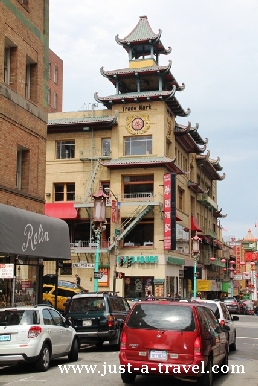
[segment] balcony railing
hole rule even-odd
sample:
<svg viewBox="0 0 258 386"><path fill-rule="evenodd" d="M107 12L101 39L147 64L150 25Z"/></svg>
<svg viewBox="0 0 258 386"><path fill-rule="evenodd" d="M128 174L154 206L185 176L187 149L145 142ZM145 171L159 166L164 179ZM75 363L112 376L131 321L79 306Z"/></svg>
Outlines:
<svg viewBox="0 0 258 386"><path fill-rule="evenodd" d="M197 195L197 201L201 203L203 206L207 207L211 207L215 209L216 211L218 208L218 206L215 201L212 200L208 195L209 194L202 193Z"/></svg>

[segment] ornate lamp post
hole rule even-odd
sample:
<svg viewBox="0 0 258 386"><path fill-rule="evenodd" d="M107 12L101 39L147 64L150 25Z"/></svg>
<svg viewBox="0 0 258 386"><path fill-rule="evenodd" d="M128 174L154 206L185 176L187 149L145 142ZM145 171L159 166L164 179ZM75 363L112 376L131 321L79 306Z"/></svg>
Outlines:
<svg viewBox="0 0 258 386"><path fill-rule="evenodd" d="M108 194L107 196L103 191L102 186L101 187L100 185L99 190L96 194L93 195L94 201L94 206L93 219L92 228L95 234L95 236L97 240L97 246L95 256L94 279L94 292L98 292L98 279L96 276L99 270L100 243L101 238L101 234L106 228L105 223L106 225L106 198L108 198Z"/></svg>
<svg viewBox="0 0 258 386"><path fill-rule="evenodd" d="M113 217L113 204L112 207L112 223L114 219L115 221L115 239L114 237L115 243L115 260L113 274L113 294L117 293L116 292L116 284L117 270L117 266L118 248L118 238L117 238L119 230L117 229L118 227L118 213L119 203L118 198L113 192L110 188L105 188L105 191L111 193L115 199L115 212Z"/></svg>
<svg viewBox="0 0 258 386"><path fill-rule="evenodd" d="M192 239L191 237L192 243L192 253L194 260L194 287L193 298L196 299L197 286L196 285L197 271L196 273L197 263L197 257L198 257L200 252L199 248L199 244L201 240L197 235L197 231L196 234Z"/></svg>

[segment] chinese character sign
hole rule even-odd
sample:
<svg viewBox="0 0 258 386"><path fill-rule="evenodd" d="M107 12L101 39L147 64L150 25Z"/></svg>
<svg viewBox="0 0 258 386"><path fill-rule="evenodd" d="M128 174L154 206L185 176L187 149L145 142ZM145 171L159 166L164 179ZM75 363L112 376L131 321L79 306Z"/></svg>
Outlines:
<svg viewBox="0 0 258 386"><path fill-rule="evenodd" d="M165 174L164 177L164 249L167 250L171 250L171 174Z"/></svg>
<svg viewBox="0 0 258 386"><path fill-rule="evenodd" d="M6 279L13 278L14 276L14 264L0 264L0 278L2 279Z"/></svg>

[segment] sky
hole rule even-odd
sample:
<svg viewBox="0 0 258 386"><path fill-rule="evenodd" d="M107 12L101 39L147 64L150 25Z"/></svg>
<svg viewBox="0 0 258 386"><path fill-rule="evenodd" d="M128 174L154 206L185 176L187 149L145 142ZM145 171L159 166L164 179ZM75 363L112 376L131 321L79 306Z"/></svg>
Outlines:
<svg viewBox="0 0 258 386"><path fill-rule="evenodd" d="M137 24L140 16L147 16L152 30L156 33L162 29L161 40L165 48L172 47L171 55L161 55L159 65L166 65L172 60L171 72L179 84L185 83L185 90L175 95L185 111L189 106L191 113L187 118L176 117L176 121L180 124L187 125L189 120L192 126L199 124L199 133L202 138L209 138L207 149L212 159L220 158L220 163L227 178L218 182L218 206L227 217L220 219L224 240L229 242L231 238L244 239L250 229L254 237L258 237L257 127L258 73L258 0L131 0L127 2L120 0L99 1L95 2L87 0L50 0L50 48L63 60L64 70L63 111L78 111L92 108L95 91L100 97L115 94L115 87L99 72L102 65L105 71L128 67L128 53L114 40L117 34L121 39L129 34ZM97 109L104 108L100 104Z"/></svg>

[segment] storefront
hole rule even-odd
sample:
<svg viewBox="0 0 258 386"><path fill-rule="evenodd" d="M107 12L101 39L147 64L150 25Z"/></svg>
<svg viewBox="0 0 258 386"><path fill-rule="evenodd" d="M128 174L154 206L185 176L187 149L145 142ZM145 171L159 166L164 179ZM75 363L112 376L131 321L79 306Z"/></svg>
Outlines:
<svg viewBox="0 0 258 386"><path fill-rule="evenodd" d="M44 264L44 260L52 260L56 261L56 272L58 272L59 263L65 260L71 260L68 225L62 220L54 218L6 205L0 203L0 306L8 306L14 304L36 304L42 300L42 283Z"/></svg>

